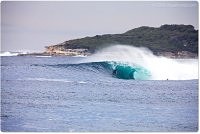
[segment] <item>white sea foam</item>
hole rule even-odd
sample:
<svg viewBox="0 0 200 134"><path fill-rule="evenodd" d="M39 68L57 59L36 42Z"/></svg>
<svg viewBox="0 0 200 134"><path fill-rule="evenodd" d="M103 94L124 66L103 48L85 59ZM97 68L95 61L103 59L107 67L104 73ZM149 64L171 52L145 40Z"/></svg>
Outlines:
<svg viewBox="0 0 200 134"><path fill-rule="evenodd" d="M2 52L1 51L0 56L16 56L20 53L12 52Z"/></svg>
<svg viewBox="0 0 200 134"><path fill-rule="evenodd" d="M198 79L198 59L188 59L183 60L177 59L172 59L160 56L155 56L149 49L145 48L141 48L123 45L115 45L101 50L97 52L97 53L90 56L85 59L84 62L88 62L107 61L113 61L126 62L139 65L149 70L150 71L152 76L151 79L156 80L167 80L165 79L172 80L181 80L194 79Z"/></svg>
<svg viewBox="0 0 200 134"><path fill-rule="evenodd" d="M2 52L1 51L0 56L18 56L20 54L25 54L29 53L24 51L20 52L13 52L5 51L7 52Z"/></svg>
<svg viewBox="0 0 200 134"><path fill-rule="evenodd" d="M78 83L83 84L88 83L84 81L79 81Z"/></svg>

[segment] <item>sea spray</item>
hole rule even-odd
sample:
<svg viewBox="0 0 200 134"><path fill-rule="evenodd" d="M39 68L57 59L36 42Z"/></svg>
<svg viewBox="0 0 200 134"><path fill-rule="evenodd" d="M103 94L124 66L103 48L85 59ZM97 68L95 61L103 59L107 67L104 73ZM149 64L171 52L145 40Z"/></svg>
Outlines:
<svg viewBox="0 0 200 134"><path fill-rule="evenodd" d="M155 56L149 49L140 47L135 47L124 45L113 45L113 46L106 48L105 48L90 56L86 58L83 62L90 62L111 61L115 61L117 62L129 64L131 66L135 65L140 66L147 69L150 72L151 76L149 79L156 80L181 80L194 79L198 79L198 60L196 59L172 59L160 56Z"/></svg>
<svg viewBox="0 0 200 134"><path fill-rule="evenodd" d="M24 51L20 52L11 52L7 51L5 52L0 52L0 56L18 56L20 54L27 54L29 52L22 52Z"/></svg>
<svg viewBox="0 0 200 134"><path fill-rule="evenodd" d="M0 56L16 56L20 53L12 52L2 52L1 51Z"/></svg>

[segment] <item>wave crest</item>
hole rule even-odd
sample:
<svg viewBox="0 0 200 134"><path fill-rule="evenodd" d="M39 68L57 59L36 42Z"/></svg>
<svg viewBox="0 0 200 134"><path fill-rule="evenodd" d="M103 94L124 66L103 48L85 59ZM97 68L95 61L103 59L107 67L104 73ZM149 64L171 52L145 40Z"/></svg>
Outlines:
<svg viewBox="0 0 200 134"><path fill-rule="evenodd" d="M155 56L149 49L145 48L141 48L123 45L115 45L101 50L97 52L97 53L86 58L83 62L93 62L108 61L112 61L124 63L128 63L130 66L135 65L139 66L148 70L151 75L152 76L148 79L157 80L181 80L194 79L198 79L198 59L170 59L165 57L159 56Z"/></svg>

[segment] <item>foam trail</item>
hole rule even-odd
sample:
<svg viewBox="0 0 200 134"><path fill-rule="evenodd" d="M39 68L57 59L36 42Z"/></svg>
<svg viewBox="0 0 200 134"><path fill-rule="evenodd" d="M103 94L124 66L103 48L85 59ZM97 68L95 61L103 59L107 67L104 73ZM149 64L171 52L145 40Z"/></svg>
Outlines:
<svg viewBox="0 0 200 134"><path fill-rule="evenodd" d="M26 80L39 81L43 81L56 82L68 82L66 83L71 82L73 82L65 79L56 79L42 78L27 78Z"/></svg>
<svg viewBox="0 0 200 134"><path fill-rule="evenodd" d="M139 65L147 69L151 72L151 79L156 80L167 80L165 79L172 80L181 80L194 79L198 79L198 59L187 59L183 60L179 59L170 59L165 57L159 56L155 56L151 51L146 48L139 48L130 46L122 45L115 45L101 50L94 54L86 58L83 62L112 61L124 62L135 65Z"/></svg>
<svg viewBox="0 0 200 134"><path fill-rule="evenodd" d="M84 84L88 82L84 81L72 81L65 79L58 79L44 78L26 78L24 79L17 79L20 80L34 81L41 81L48 82L46 81L51 82L58 82L71 83L75 83Z"/></svg>

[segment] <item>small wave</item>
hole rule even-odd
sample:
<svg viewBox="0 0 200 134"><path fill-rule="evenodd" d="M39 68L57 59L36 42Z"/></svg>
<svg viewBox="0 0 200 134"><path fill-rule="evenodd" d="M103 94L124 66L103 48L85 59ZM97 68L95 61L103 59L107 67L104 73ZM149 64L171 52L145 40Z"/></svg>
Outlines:
<svg viewBox="0 0 200 134"><path fill-rule="evenodd" d="M0 56L16 56L20 53L14 52L2 52L1 51Z"/></svg>
<svg viewBox="0 0 200 134"><path fill-rule="evenodd" d="M29 52L15 52L5 51L7 52L2 52L1 51L0 56L17 56L21 54L27 54Z"/></svg>

